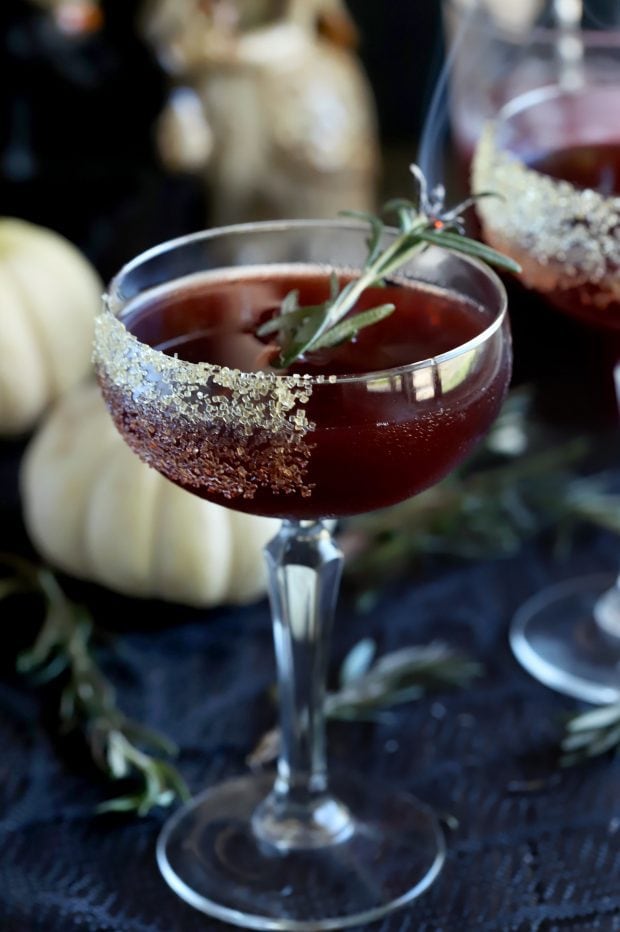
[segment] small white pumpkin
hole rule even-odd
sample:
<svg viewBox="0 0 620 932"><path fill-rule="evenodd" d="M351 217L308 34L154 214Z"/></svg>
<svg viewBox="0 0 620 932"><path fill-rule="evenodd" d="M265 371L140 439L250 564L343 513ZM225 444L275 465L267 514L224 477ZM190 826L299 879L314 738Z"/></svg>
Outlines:
<svg viewBox="0 0 620 932"><path fill-rule="evenodd" d="M30 430L50 402L89 373L94 319L101 300L102 286L100 279L86 258L67 240L51 230L14 218L0 218L0 436L14 435Z"/></svg>
<svg viewBox="0 0 620 932"><path fill-rule="evenodd" d="M211 504L177 487L137 459L116 430L95 384L89 383L73 389L54 406L30 442L22 462L20 480L25 522L31 539L43 557L53 565L77 577L97 582L126 595L157 598L197 606L250 602L262 596L265 588L262 547L276 532L279 521L239 513Z"/></svg>

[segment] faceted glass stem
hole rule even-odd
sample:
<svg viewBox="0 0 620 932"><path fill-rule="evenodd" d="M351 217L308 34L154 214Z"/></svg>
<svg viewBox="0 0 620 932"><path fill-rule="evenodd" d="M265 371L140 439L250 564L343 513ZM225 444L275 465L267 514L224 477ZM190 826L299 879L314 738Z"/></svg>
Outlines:
<svg viewBox="0 0 620 932"><path fill-rule="evenodd" d="M325 748L324 698L329 643L341 574L343 557L323 521L284 521L278 534L265 548L278 675L281 744L276 780L272 791L253 816L253 828L258 837L284 850L315 848L343 841L354 829L349 811L329 794Z"/></svg>

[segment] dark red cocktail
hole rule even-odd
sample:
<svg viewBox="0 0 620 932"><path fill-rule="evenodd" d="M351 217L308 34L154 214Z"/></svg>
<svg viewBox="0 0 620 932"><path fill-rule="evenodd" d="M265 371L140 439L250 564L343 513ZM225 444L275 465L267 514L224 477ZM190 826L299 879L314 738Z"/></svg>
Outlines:
<svg viewBox="0 0 620 932"><path fill-rule="evenodd" d="M396 311L381 322L360 332L355 341L312 354L286 372L298 376L304 424L297 432L292 422L275 432L270 429L267 407L274 402L271 392L252 399L253 410L265 408L265 419L247 426L242 415L224 422L198 417L182 406L169 409L124 389L103 373L103 388L114 417L129 444L145 460L176 483L211 501L251 513L284 517L334 517L368 511L406 499L435 482L461 461L496 416L508 384L510 369L508 346L498 347L495 340L458 358L416 370L410 364L441 356L479 337L492 323L491 311L458 294L406 280L365 291L355 310L393 301ZM180 360L254 373L245 382L256 380L265 347L254 334L259 321L271 315L287 293L297 288L302 305L316 304L329 296L329 275L325 269L294 270L279 267L189 278L127 306L120 320L139 341ZM204 393L214 403L218 390L211 377L205 380ZM240 390L243 379L225 392Z"/></svg>

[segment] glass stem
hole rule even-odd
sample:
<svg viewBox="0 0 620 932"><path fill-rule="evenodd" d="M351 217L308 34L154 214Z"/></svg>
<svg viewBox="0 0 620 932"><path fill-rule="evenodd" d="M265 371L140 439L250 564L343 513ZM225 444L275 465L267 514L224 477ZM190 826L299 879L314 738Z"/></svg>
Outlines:
<svg viewBox="0 0 620 932"><path fill-rule="evenodd" d="M347 809L329 795L326 763L324 707L328 648L341 574L343 557L325 523L320 521L284 521L277 536L265 547L277 666L281 741L276 780L272 792L258 808L253 819L254 830L261 839L284 849L319 847L344 840L352 832L352 822Z"/></svg>

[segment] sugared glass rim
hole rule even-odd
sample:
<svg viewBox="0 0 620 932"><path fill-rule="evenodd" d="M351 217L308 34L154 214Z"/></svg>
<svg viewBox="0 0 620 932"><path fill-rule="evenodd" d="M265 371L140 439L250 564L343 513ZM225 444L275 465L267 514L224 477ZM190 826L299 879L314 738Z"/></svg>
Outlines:
<svg viewBox="0 0 620 932"><path fill-rule="evenodd" d="M120 282L143 263L160 255L193 243L230 235L258 233L284 232L288 230L325 229L368 233L368 225L363 222L353 222L349 220L301 219L285 219L241 223L205 229L165 241L140 253L123 265L119 271L111 280L103 296L103 313L109 313L122 324L119 315L127 302L120 297L118 291ZM396 367L362 373L330 375L316 375L302 374L301 378L309 385L329 385L359 382L359 383L397 377L404 374L436 366L459 357L485 344L502 325L507 315L507 293L502 281L489 265L473 257L441 247L429 245L428 250L442 252L474 268L488 278L496 289L499 299L499 308L493 322L473 338L439 355ZM132 341L169 361L173 357L142 341L125 328ZM194 367L197 373L204 371L205 364L215 370L226 368L207 362L191 362L183 360L183 365L190 373ZM230 371L239 372L248 379L254 377L264 378L266 373L263 369L258 372L248 372L230 367ZM274 372L272 377L290 380L291 374ZM385 233L400 233L395 227L385 226ZM117 311L113 310L112 303L117 304ZM425 281L420 279L421 284L433 284ZM222 266L223 269L236 266Z"/></svg>

